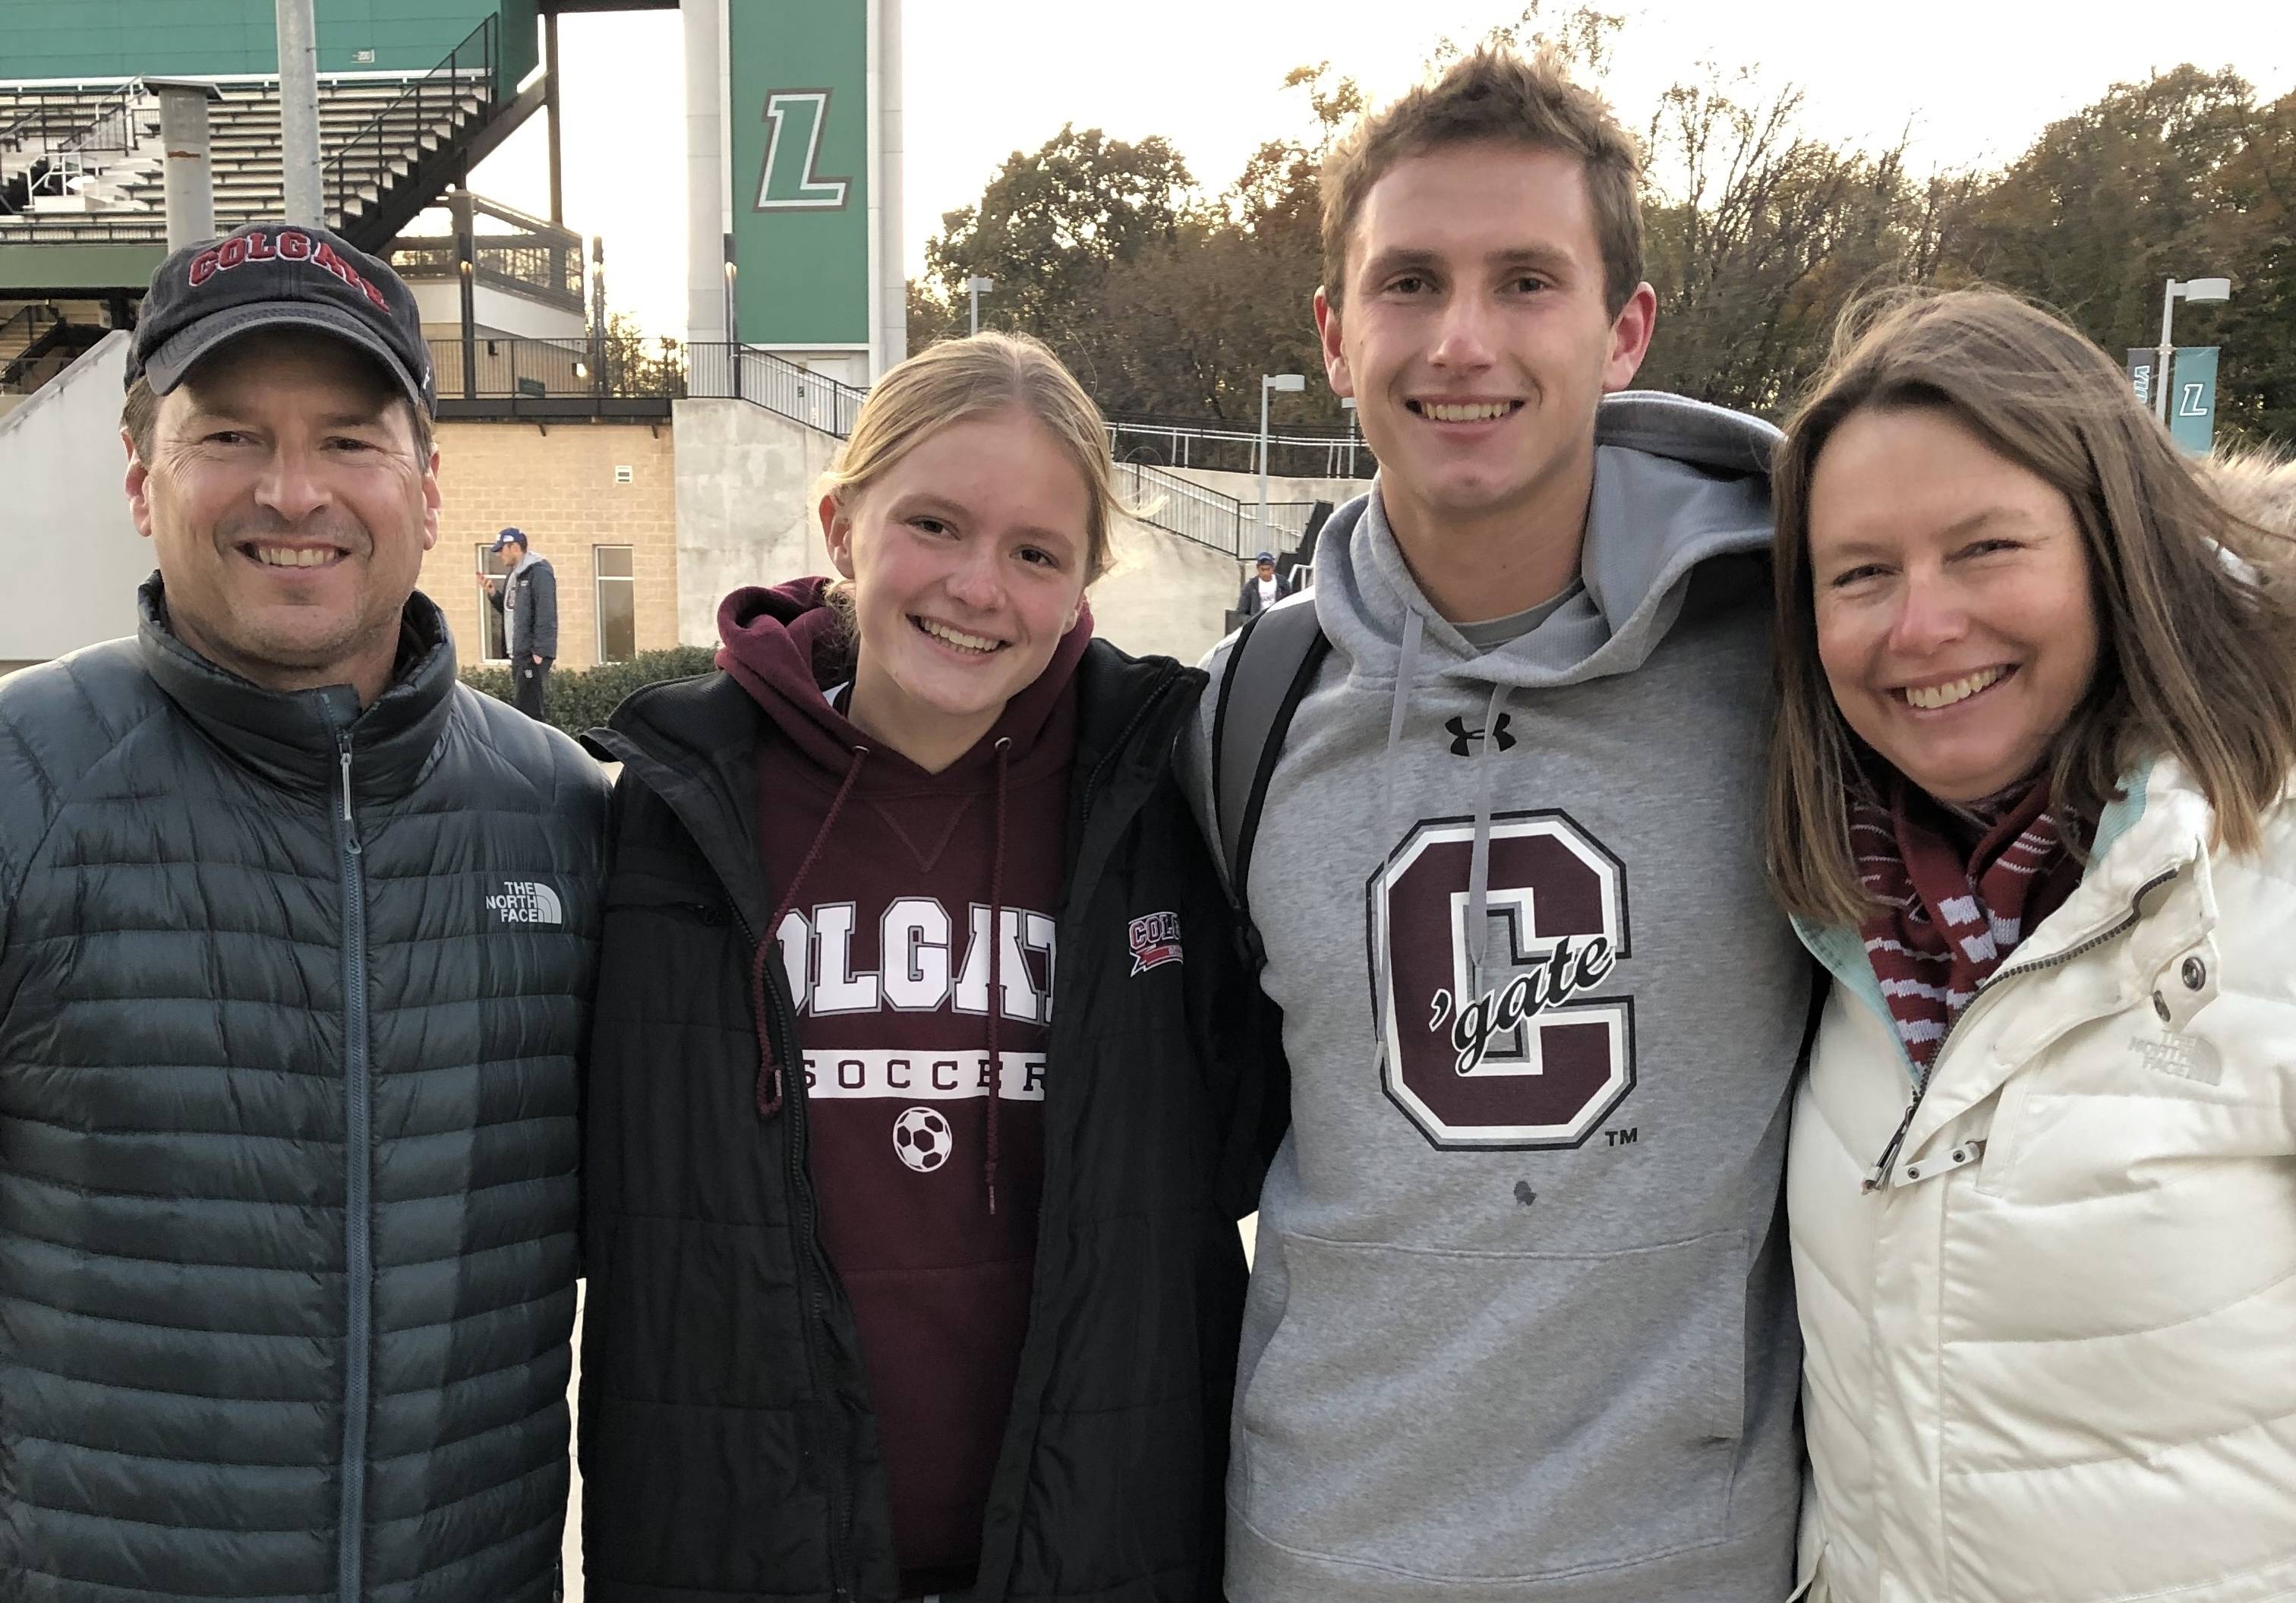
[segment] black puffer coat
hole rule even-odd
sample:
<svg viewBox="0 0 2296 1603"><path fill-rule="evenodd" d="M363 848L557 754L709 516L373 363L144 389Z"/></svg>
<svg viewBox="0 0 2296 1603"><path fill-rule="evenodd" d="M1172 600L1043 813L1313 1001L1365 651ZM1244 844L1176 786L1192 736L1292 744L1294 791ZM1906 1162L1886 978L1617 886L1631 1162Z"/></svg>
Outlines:
<svg viewBox="0 0 2296 1603"><path fill-rule="evenodd" d="M882 1465L850 1307L814 1232L803 1075L793 1075L780 1114L760 1118L750 962L775 899L758 866L756 755L763 714L738 684L721 673L638 693L593 742L621 761L584 1161L588 1276L580 1419L587 1598L591 1603L786 1603L893 1598L895 1570ZM1259 1019L1228 931L1225 899L1167 760L1203 676L1094 643L1078 669L1080 708L1046 1083L1046 1155L1030 1324L988 1506L976 1599L1212 1603L1221 1596L1224 1474L1245 1266L1233 1220L1257 1196L1258 1116L1271 1097L1250 1046ZM1184 960L1137 974L1128 932L1136 917L1177 912ZM803 1061L780 963L768 961L766 1011L784 1063Z"/></svg>
<svg viewBox="0 0 2296 1603"><path fill-rule="evenodd" d="M364 713L347 686L283 695L212 668L166 631L153 580L140 638L94 647L0 683L0 1598L57 1603L243 1599L289 1603L548 1603L556 1583L566 1488L566 1397L576 1258L577 1063L596 951L605 792L597 767L566 739L458 685L443 617L420 595L408 604L404 671Z"/></svg>

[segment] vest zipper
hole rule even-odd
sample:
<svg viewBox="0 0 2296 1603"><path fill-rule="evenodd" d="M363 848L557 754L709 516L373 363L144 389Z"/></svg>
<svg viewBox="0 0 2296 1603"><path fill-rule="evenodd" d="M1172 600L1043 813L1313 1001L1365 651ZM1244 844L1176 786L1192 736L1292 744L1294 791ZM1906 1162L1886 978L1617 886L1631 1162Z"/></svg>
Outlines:
<svg viewBox="0 0 2296 1603"><path fill-rule="evenodd" d="M2090 952L2131 930L2141 918L2139 908L2144 897L2176 877L2178 869L2169 869L2152 878L2132 893L2129 911L2116 924L2059 953L2033 963L1998 970L1978 985L1969 1004L1948 1026L1931 1060L1931 1066L1918 1080L1913 1098L1884 1151L1861 1183L1861 1193L1871 1193L1888 1183L1897 1158L1951 1040L1983 999L2005 979L2047 970Z"/></svg>
<svg viewBox="0 0 2296 1603"><path fill-rule="evenodd" d="M775 953L767 959L765 982L773 1015L768 1024L779 1030L786 1090L783 1113L789 1185L798 1209L797 1233L800 1239L800 1278L807 1292L803 1338L811 1390L817 1400L823 1388L818 1333L829 1317L826 1288L831 1270L818 1240L817 1205L807 1165L809 1130L803 1066L794 1012ZM841 1603L854 1593L846 1582L851 1565L853 1500L845 1478L843 1454L840 1452L822 1455L830 1507L829 1552L833 1600ZM753 949L758 941L747 919L734 908L734 919Z"/></svg>
<svg viewBox="0 0 2296 1603"><path fill-rule="evenodd" d="M344 910L342 970L344 982L347 1348L338 1568L339 1603L358 1603L362 1597L364 1515L371 1371L373 1251L371 1209L372 1170L371 1061L368 1034L366 923L361 843L353 809L353 743L348 730L338 731L340 800L337 818Z"/></svg>

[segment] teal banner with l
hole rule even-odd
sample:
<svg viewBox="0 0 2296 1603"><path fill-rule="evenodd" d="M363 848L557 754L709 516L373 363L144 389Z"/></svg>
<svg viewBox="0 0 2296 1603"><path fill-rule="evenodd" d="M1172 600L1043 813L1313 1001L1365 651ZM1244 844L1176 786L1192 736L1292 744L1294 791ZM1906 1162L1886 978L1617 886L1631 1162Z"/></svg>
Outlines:
<svg viewBox="0 0 2296 1603"><path fill-rule="evenodd" d="M869 295L867 39L868 0L726 0L736 315L740 341L750 345L868 347Z"/></svg>
<svg viewBox="0 0 2296 1603"><path fill-rule="evenodd" d="M2194 454L2206 454L2212 447L2219 348L2181 348L2177 349L2170 377L2169 417L2172 437L2181 448Z"/></svg>

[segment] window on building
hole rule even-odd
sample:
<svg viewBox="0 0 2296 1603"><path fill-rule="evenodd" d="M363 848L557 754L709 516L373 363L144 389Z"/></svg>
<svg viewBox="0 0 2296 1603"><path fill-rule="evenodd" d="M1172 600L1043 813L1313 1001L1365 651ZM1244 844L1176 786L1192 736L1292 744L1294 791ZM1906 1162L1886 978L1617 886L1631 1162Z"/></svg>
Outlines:
<svg viewBox="0 0 2296 1603"><path fill-rule="evenodd" d="M599 546L594 547L596 623L599 662L631 661L636 654L635 602L634 547L628 546Z"/></svg>
<svg viewBox="0 0 2296 1603"><path fill-rule="evenodd" d="M504 615L480 595L479 598L482 661L492 663L506 663L508 657ZM498 555L490 551L491 542L481 542L475 546L476 571L495 580L498 585L507 571L509 561L507 551Z"/></svg>

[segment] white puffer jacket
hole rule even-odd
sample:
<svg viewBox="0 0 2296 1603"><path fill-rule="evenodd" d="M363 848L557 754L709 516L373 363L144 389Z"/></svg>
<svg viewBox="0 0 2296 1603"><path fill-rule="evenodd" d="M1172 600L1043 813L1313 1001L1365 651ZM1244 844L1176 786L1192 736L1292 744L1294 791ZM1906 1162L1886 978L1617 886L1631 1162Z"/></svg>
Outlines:
<svg viewBox="0 0 2296 1603"><path fill-rule="evenodd" d="M1815 1494L1805 1500L1803 1569L1825 1603L2234 1603L2296 1598L2296 801L2284 797L2255 855L2210 851L2214 814L2177 765L2161 762L2105 814L2092 866L2070 899L2021 943L1950 1031L1882 1185L1861 1190L1906 1114L1913 1078L1856 933L1804 928L1804 941L1837 976L1794 1113L1787 1186L1806 1354L1804 1400Z"/></svg>

